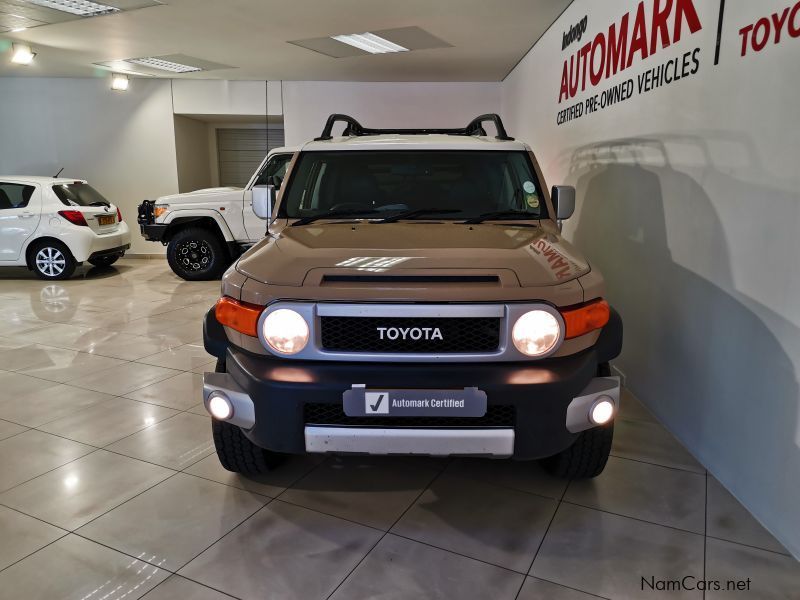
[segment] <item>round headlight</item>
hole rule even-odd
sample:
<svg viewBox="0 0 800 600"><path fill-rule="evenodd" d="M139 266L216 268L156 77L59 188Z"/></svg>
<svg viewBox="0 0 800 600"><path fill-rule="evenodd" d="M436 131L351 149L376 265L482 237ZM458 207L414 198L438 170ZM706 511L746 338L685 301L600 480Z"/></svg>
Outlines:
<svg viewBox="0 0 800 600"><path fill-rule="evenodd" d="M515 324L512 331L512 337L514 345L521 353L532 357L541 356L551 351L558 342L560 337L560 324L554 315L547 311L538 309L527 312L520 317Z"/></svg>
<svg viewBox="0 0 800 600"><path fill-rule="evenodd" d="M309 338L309 328L304 318L294 310L288 309L279 309L268 314L263 323L263 335L270 348L281 354L296 354L305 348Z"/></svg>

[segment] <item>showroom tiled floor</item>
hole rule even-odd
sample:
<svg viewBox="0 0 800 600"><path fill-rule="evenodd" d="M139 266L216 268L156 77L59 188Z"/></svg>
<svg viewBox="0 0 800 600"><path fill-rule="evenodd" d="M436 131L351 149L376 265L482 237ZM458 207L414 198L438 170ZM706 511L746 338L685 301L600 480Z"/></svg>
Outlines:
<svg viewBox="0 0 800 600"><path fill-rule="evenodd" d="M625 397L612 457L604 474L592 482L563 482L547 477L533 464L468 459L294 458L268 477L251 481L222 470L214 456L208 419L200 403L201 372L214 366L201 345L201 317L218 296L218 282L188 283L174 277L163 260L123 260L115 269L80 271L74 280L56 283L40 282L20 269L0 269L0 451L0 599L154 600L399 598L569 600L595 598L702 598L702 593L642 592L641 578L752 579L751 592L707 593L706 598L800 598L800 566L695 459L630 396Z"/></svg>

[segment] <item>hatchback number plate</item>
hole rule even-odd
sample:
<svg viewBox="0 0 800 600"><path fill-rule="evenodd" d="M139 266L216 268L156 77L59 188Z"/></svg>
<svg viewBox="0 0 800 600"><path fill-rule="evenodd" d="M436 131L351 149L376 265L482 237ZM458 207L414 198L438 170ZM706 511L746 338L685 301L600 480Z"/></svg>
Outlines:
<svg viewBox="0 0 800 600"><path fill-rule="evenodd" d="M114 223L115 217L112 215L104 216L106 215L102 216L99 216L98 219L99 225L103 226L106 225L111 225Z"/></svg>

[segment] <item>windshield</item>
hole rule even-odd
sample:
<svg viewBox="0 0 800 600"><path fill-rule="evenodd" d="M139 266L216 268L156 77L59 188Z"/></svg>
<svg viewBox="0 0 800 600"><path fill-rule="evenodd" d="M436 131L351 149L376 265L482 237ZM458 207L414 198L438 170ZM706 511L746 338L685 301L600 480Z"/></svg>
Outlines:
<svg viewBox="0 0 800 600"><path fill-rule="evenodd" d="M88 184L79 182L53 185L53 190L62 203L68 206L110 206L110 203L98 192Z"/></svg>
<svg viewBox="0 0 800 600"><path fill-rule="evenodd" d="M490 213L513 212L508 218L538 219L548 217L541 189L526 151L467 151L421 150L402 151L374 150L369 151L307 152L301 154L279 209L279 217L305 218L346 211L346 215L331 216L335 218L357 218L360 210L370 218L380 218L408 211L408 219L465 220ZM425 211L440 211L433 214Z"/></svg>

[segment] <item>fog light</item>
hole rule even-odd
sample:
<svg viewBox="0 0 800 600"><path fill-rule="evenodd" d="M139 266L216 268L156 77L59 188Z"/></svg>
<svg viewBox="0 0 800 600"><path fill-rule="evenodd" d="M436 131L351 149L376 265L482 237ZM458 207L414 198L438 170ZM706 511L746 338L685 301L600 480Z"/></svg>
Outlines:
<svg viewBox="0 0 800 600"><path fill-rule="evenodd" d="M605 425L614 417L615 409L615 405L612 399L608 396L600 396L591 407L589 417L592 422L597 425Z"/></svg>
<svg viewBox="0 0 800 600"><path fill-rule="evenodd" d="M230 419L233 415L233 407L229 399L222 392L213 392L209 397L207 403L208 409L212 416L219 420L225 420Z"/></svg>

